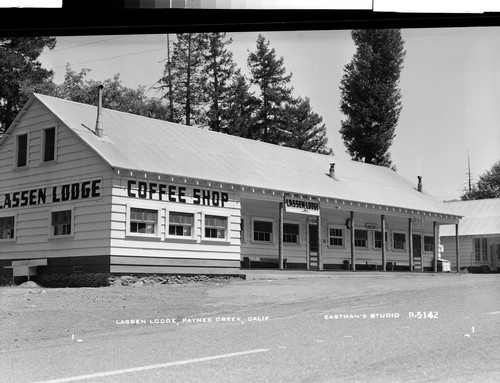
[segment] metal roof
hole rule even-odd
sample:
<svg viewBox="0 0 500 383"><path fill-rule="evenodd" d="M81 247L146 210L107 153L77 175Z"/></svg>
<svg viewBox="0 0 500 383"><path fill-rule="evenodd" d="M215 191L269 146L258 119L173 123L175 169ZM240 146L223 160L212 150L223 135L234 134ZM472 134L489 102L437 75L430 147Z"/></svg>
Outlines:
<svg viewBox="0 0 500 383"><path fill-rule="evenodd" d="M415 183L408 180L386 167L372 165L260 142L202 129L168 122L103 108L102 113L103 137L99 138L94 133L97 114L97 107L42 95L35 94L30 102L36 98L84 141L113 168L183 177L217 182L319 197L331 198L456 216L456 212L439 200L424 192L417 191ZM335 180L327 175L331 162L335 163Z"/></svg>
<svg viewBox="0 0 500 383"><path fill-rule="evenodd" d="M471 200L463 201L451 201L446 203L454 208L458 214L464 216L459 225L459 236L473 236L500 235L500 198L494 198L492 199ZM443 226L440 230L440 236L455 236L455 227Z"/></svg>

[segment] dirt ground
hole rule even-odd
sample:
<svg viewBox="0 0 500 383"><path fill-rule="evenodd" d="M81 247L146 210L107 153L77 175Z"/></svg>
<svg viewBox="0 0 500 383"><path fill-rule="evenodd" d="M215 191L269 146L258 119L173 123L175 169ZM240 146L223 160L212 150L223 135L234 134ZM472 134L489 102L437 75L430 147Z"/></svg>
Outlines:
<svg viewBox="0 0 500 383"><path fill-rule="evenodd" d="M467 275L400 275L377 274L368 276L339 276L331 279L285 280L218 280L180 284L144 285L139 287L129 286L116 286L93 288L45 288L30 282L14 287L0 287L0 352L4 351L56 344L71 337L96 336L124 331L130 328L122 321L138 319L206 317L231 313L264 311L279 304L280 310L288 309L288 314L300 311L300 303L316 299L320 307L323 298L335 303L335 307L344 307L365 301L371 304L381 299L385 302L393 295L386 293L396 290L401 292L407 290L410 297L418 289L438 289L446 287L453 291L452 285L465 285L469 288L482 288L481 280Z"/></svg>

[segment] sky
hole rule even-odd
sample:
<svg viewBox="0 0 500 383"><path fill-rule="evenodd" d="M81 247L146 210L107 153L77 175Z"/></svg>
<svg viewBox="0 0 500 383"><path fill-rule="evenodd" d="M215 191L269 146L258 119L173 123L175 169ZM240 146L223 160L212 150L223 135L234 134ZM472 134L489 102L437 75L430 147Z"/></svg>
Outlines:
<svg viewBox="0 0 500 383"><path fill-rule="evenodd" d="M422 176L424 191L442 200L458 199L468 184L468 157L474 182L500 158L500 27L460 27L456 28L428 28L402 29L406 53L400 80L403 107L396 130L396 136L390 151L399 174L416 184L418 175ZM247 59L249 51L255 51L257 35L262 33L279 56L284 57L284 67L293 74L291 82L296 96L309 97L313 111L321 115L327 128L328 146L332 147L336 158L350 159L339 132L341 121L345 118L340 111L340 81L346 64L350 62L355 51L349 30L327 30L325 31L231 32L233 58L244 74L248 74ZM88 36L59 36L55 49L43 53L39 59L43 66L55 72L54 82L63 83L67 62L76 73L82 68L90 68L87 79L103 81L119 73L123 85L132 88L145 85L149 97L161 97L154 85L163 73L166 55L166 34L158 35Z"/></svg>

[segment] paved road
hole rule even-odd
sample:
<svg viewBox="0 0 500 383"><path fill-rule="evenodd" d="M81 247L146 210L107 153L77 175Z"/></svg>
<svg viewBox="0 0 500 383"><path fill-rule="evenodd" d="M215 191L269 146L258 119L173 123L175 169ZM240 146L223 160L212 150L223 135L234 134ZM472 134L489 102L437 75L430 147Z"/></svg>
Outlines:
<svg viewBox="0 0 500 383"><path fill-rule="evenodd" d="M145 381L178 382L483 382L500 382L500 275L432 276L410 277L385 275L376 277L364 276L325 279L267 280L241 282L213 292L213 297L219 299L221 308L200 306L199 315L188 318L169 318L167 311L161 320L176 319L177 323L151 324L152 318L136 318L147 322L134 325L122 323L128 318L117 318L119 331L109 334L97 334L80 339L78 334L65 342L0 354L0 366L8 366L0 378L7 382L112 382ZM234 304L227 310L228 301L236 302L243 295L252 297L245 306Z"/></svg>

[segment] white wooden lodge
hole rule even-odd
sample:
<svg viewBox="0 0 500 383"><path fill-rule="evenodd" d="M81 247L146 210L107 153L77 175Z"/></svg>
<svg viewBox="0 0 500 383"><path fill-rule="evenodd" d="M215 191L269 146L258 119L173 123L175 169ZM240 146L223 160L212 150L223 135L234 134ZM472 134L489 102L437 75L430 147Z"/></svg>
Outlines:
<svg viewBox="0 0 500 383"><path fill-rule="evenodd" d="M0 141L0 266L38 266L37 273L79 273L83 272L140 273L241 274L241 268L271 266L289 269L324 270L350 268L355 270L372 267L381 270L436 270L436 242L440 225L458 225L460 216L447 205L429 195L390 169L240 138L223 134L41 95L34 94Z"/></svg>
<svg viewBox="0 0 500 383"><path fill-rule="evenodd" d="M500 272L500 198L487 199L463 201L450 201L448 204L464 217L460 224L459 239L459 261L460 267L469 269L474 272ZM443 258L449 258L452 262L452 266L456 266L456 259L455 255L457 251L455 237L456 233L448 227L444 227L440 234L440 242L444 249Z"/></svg>

